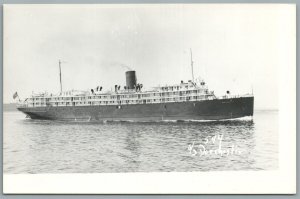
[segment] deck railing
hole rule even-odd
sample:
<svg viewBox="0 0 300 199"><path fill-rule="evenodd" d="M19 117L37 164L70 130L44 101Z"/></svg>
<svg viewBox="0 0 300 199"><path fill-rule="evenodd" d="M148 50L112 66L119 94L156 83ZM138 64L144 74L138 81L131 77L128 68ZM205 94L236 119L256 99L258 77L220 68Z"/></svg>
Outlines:
<svg viewBox="0 0 300 199"><path fill-rule="evenodd" d="M248 94L244 95L225 95L220 97L216 97L213 95L194 95L176 96L172 96L152 98L139 98L141 99L136 98L132 99L133 98L124 99L116 100L118 99L112 100L103 100L91 99L79 101L62 101L64 100L56 101L48 101L48 102L41 105L40 104L38 105L34 103L30 103L26 102L24 103L20 103L16 106L21 107L54 107L77 106L97 106L118 105L122 105L145 104L157 104L161 103L188 102L194 102L207 100L222 99L230 99L237 98L250 97L254 95Z"/></svg>

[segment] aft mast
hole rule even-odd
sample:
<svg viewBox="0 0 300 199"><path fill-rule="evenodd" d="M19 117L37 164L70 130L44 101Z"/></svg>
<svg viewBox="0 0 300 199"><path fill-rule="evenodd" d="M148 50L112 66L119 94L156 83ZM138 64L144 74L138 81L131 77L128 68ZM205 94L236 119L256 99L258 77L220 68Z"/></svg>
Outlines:
<svg viewBox="0 0 300 199"><path fill-rule="evenodd" d="M194 84L194 77L193 64L192 50L190 47L191 62L191 67L192 77L192 81Z"/></svg>
<svg viewBox="0 0 300 199"><path fill-rule="evenodd" d="M62 84L61 71L61 60L59 60L59 69L60 83L60 94L62 94Z"/></svg>

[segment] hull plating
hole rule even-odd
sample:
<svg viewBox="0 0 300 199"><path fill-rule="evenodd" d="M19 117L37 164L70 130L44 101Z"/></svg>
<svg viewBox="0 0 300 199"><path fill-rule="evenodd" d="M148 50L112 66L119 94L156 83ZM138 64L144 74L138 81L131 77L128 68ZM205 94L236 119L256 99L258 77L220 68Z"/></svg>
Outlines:
<svg viewBox="0 0 300 199"><path fill-rule="evenodd" d="M150 121L173 120L221 120L239 118L253 115L254 97L242 97L240 98L219 99L193 102L176 102L172 103L150 104L123 105L119 106L115 105L99 106L94 105L90 106L75 106L53 107L37 107L17 108L21 111L33 119L61 120L66 121Z"/></svg>

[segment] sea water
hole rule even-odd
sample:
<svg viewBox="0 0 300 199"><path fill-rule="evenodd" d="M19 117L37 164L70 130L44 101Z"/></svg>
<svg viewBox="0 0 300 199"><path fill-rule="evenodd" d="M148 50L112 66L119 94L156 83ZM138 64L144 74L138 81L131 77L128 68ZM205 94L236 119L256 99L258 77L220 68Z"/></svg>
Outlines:
<svg viewBox="0 0 300 199"><path fill-rule="evenodd" d="M3 112L4 133L3 138L3 165L4 173L16 174L21 173L92 173L135 172L189 172L193 171L274 170L278 168L278 111L255 111L253 120L211 121L207 122L195 121L182 121L176 122L172 121L158 122L111 122L103 123L81 122L65 122L41 120L33 120L26 118L23 113L15 111Z"/></svg>

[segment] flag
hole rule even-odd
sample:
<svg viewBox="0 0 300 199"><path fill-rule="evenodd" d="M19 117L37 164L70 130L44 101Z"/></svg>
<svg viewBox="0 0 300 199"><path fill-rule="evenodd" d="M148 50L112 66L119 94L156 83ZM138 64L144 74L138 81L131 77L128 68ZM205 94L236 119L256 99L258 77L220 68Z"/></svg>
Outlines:
<svg viewBox="0 0 300 199"><path fill-rule="evenodd" d="M13 100L14 99L18 97L18 93L16 91L13 96Z"/></svg>

